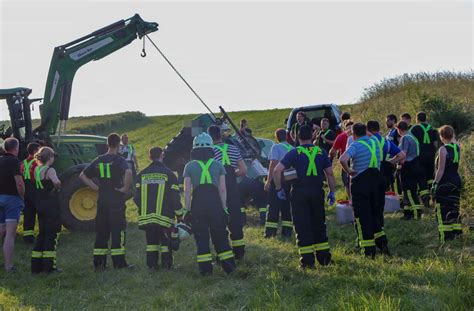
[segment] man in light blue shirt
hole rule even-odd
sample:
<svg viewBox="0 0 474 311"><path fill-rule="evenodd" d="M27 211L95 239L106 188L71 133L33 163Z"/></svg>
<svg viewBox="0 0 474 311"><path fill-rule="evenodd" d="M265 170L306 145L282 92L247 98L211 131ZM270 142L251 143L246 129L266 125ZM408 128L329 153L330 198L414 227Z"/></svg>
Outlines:
<svg viewBox="0 0 474 311"><path fill-rule="evenodd" d="M384 183L383 178L380 172L381 151L376 141L370 138L366 135L367 128L365 124L359 123L355 123L352 128L354 142L349 146L344 154L339 159L343 168L351 177L351 184L350 186L355 219L355 226L357 235L358 244L368 258L375 258L376 250L376 246L385 254L389 255L388 242L385 232L383 230L383 225L378 220L379 209L384 203L380 201L384 199ZM352 160L352 167L349 167L349 160Z"/></svg>

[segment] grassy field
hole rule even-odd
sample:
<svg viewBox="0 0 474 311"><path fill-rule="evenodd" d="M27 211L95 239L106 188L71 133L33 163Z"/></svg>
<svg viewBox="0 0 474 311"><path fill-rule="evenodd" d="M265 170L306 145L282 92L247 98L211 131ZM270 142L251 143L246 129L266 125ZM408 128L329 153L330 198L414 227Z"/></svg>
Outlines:
<svg viewBox="0 0 474 311"><path fill-rule="evenodd" d="M93 273L92 263L93 233L63 232L58 251L58 265L65 270L61 275L33 276L29 273L29 260L31 248L18 239L16 257L19 274L7 275L0 271L0 309L66 309L71 310L94 309L161 309L298 310L472 310L474 306L474 234L466 229L464 236L443 246L438 244L437 225L433 214L428 213L423 220L407 222L399 220L400 214L387 215L386 228L393 256L389 258L379 257L375 260L366 260L355 248L355 233L351 225L336 226L333 208L328 208L328 229L334 264L328 267L319 267L311 271L298 270L297 253L294 240L262 239L263 228L257 224L257 212L248 206L248 223L245 230L247 256L233 276L225 276L217 265L214 275L206 278L199 277L195 261L195 248L193 240L186 240L175 256L175 270L151 272L145 266L145 234L137 229L135 207L130 203L128 211L127 257L129 262L138 265L134 271L108 271L100 273ZM342 108L351 112L356 120L376 118L382 121L387 112L399 113L406 111L414 114L418 106L413 92L440 92L472 104L474 97L473 79L445 79L419 80L415 82L394 83L388 88L379 87L378 91L366 94L359 104ZM133 122L127 123L123 115L72 119L68 127L74 131L105 134L118 124L117 133L127 131L139 154L139 160L143 168L146 162L145 150L152 145L165 145L192 116L167 116L145 117L135 113ZM274 128L282 126L290 109L237 112L229 114L236 120L246 118L257 136L271 138ZM463 137L462 171L465 182L462 205L466 218L474 216L472 207L474 190L472 147L474 143L473 135Z"/></svg>

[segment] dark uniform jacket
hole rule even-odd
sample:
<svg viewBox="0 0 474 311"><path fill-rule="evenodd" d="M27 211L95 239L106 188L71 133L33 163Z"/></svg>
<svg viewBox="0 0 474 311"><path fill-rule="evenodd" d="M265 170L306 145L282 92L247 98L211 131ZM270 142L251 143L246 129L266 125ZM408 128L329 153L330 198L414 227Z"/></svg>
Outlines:
<svg viewBox="0 0 474 311"><path fill-rule="evenodd" d="M171 227L174 223L174 219L175 215L182 215L183 211L181 207L179 188L177 178L172 171L159 161L154 161L146 168L139 173L135 179L136 185L136 190L134 200L138 208L138 222L140 228L144 228L148 225L157 224L167 228Z"/></svg>

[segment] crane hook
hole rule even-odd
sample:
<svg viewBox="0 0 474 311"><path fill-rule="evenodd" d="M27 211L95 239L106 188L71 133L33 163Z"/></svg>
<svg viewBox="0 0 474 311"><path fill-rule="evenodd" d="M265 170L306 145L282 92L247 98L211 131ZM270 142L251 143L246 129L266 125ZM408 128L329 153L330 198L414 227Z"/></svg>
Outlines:
<svg viewBox="0 0 474 311"><path fill-rule="evenodd" d="M142 53L140 54L142 58L146 57L147 54L145 50L145 38L143 38L143 44Z"/></svg>

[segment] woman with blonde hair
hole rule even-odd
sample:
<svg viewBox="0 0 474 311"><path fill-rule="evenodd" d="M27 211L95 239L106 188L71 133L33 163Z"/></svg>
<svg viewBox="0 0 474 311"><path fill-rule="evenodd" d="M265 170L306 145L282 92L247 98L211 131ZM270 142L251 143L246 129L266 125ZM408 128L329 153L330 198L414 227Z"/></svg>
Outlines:
<svg viewBox="0 0 474 311"><path fill-rule="evenodd" d="M460 156L460 147L455 138L454 130L450 125L445 125L438 129L440 137L444 145L439 150L436 162L436 173L434 182L431 191L435 198L436 204L436 212L438 224L440 242L443 243L447 240L452 240L456 236L462 234L462 229L459 212L460 200L460 194L462 186L461 178L458 171Z"/></svg>
<svg viewBox="0 0 474 311"><path fill-rule="evenodd" d="M55 154L52 148L48 147L42 147L35 155L35 159L38 164L34 171L36 188L35 205L37 208L39 227L39 233L32 254L31 265L32 273L37 273L44 272L49 273L62 271L56 267L56 249L61 229L60 210L58 197L58 193L61 187L61 183L54 168L52 168L55 158Z"/></svg>

